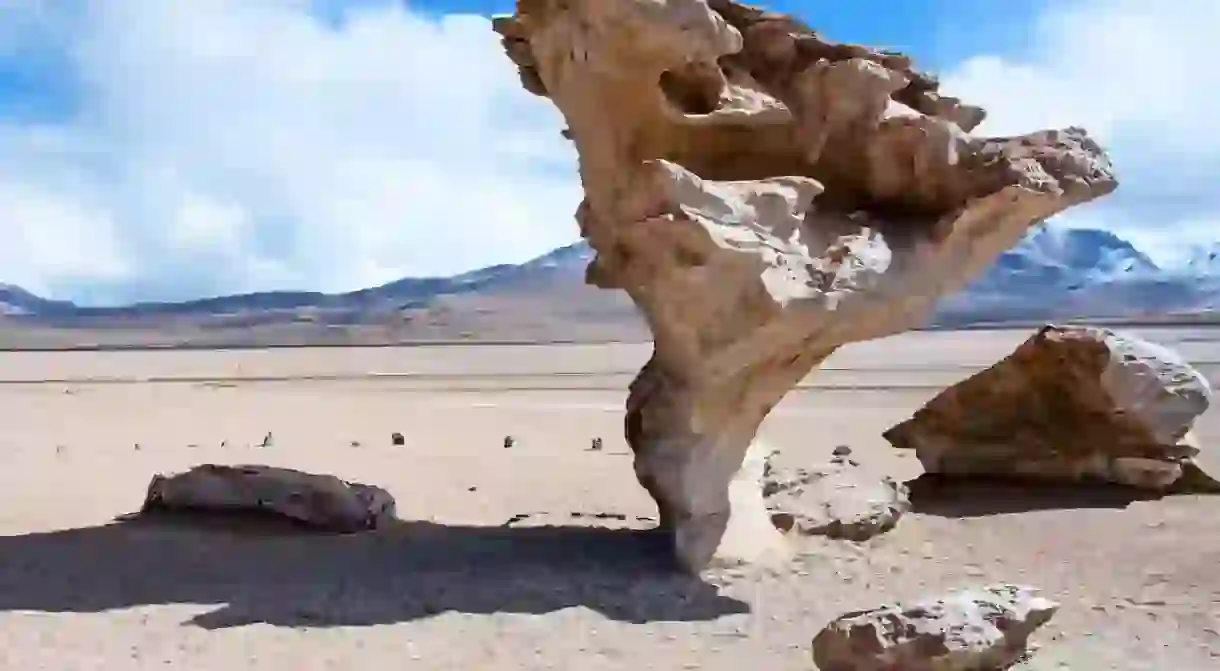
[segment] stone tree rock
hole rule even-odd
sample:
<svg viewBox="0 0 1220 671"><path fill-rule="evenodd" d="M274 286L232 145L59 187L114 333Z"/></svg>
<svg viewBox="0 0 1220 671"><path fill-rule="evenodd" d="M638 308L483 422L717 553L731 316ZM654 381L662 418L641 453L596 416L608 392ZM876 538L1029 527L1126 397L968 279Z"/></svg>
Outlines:
<svg viewBox="0 0 1220 671"><path fill-rule="evenodd" d="M239 465L235 466L204 464L174 475L154 475L147 488L143 512L192 511L219 512L257 512L277 514L317 529L342 532L354 532L376 528L396 517L396 502L390 493L379 487L344 481L334 476L308 473L292 469L260 465Z"/></svg>
<svg viewBox="0 0 1220 671"><path fill-rule="evenodd" d="M585 197L576 214L582 234L597 253L586 273L591 285L625 290L643 312L655 339L654 354L630 387L625 428L639 480L657 502L663 527L672 530L677 556L688 569L699 569L715 558L740 561L779 544L779 535L766 519L756 482L737 510L760 511L756 519L734 520L735 533L754 533L755 538L722 545L730 519L730 482L744 482L739 468L761 421L790 388L842 344L906 331L926 318L940 295L964 286L1036 223L1070 206L1111 192L1117 184L1103 150L1079 128L1045 131L1021 137L989 138L970 135L985 113L937 92L936 80L913 69L907 56L826 41L797 20L724 0L518 0L516 14L493 21L526 89L550 99L563 114L578 152Z"/></svg>
<svg viewBox="0 0 1220 671"><path fill-rule="evenodd" d="M1091 479L1162 491L1190 475L1184 484L1194 489L1216 489L1217 483L1199 471L1193 460L1200 452L1190 431L1193 421L1208 408L1212 391L1206 379L1172 351L1130 335L1099 328L1045 326L999 363L945 390L908 419L885 432L884 437L896 447L914 449L926 472L958 476L994 476L1065 482Z"/></svg>
<svg viewBox="0 0 1220 671"><path fill-rule="evenodd" d="M1037 596L1033 587L998 585L978 589L964 590L945 598L909 605L888 606L844 615L827 626L813 639L812 652L814 662L820 671L989 671L1008 668L1024 655L1032 632L1050 620L1058 609L1058 604Z"/></svg>

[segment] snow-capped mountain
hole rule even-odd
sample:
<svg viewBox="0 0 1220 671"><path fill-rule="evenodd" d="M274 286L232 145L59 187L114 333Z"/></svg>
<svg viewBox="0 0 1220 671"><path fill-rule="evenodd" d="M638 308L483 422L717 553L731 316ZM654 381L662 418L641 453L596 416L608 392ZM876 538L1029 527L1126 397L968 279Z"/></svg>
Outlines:
<svg viewBox="0 0 1220 671"><path fill-rule="evenodd" d="M596 338L598 332L647 333L623 292L604 291L583 285L584 271L594 252L583 241L551 251L525 263L495 265L448 277L406 278L376 287L340 294L309 292L268 292L203 299L179 303L144 303L114 308L81 307L65 301L50 301L12 285L0 285L0 318L60 327L133 325L158 328L162 322L199 324L213 330L220 321L232 331L257 327L307 328L300 323L353 325L420 322L414 315L436 312L443 317L426 319L431 336L443 337L449 329L468 337L525 329L530 333L579 333L581 338ZM1175 312L1193 312L1220 309L1220 244L1196 251L1186 263L1162 268L1129 242L1107 231L1044 226L1030 233L1019 245L1001 255L986 274L957 294L945 297L931 323L950 326L981 322L1057 320L1072 317L1139 317Z"/></svg>
<svg viewBox="0 0 1220 671"><path fill-rule="evenodd" d="M1209 247L1197 248L1189 257L1183 269L1186 274L1200 276L1220 276L1220 242ZM1216 233L1220 237L1220 230Z"/></svg>
<svg viewBox="0 0 1220 671"><path fill-rule="evenodd" d="M1210 309L1220 294L1220 268L1211 252L1199 252L1195 263L1162 268L1130 243L1110 232L1093 229L1073 229L1045 226L1030 233L1021 244L1002 254L990 270L960 293L944 298L936 321L951 323L994 321L1058 319L1069 317L1129 317Z"/></svg>

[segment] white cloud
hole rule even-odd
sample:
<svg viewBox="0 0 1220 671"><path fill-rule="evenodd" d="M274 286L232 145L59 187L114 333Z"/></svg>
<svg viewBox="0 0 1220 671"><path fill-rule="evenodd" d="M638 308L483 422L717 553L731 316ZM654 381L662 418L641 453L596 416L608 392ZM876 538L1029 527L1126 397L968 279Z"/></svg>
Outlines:
<svg viewBox="0 0 1220 671"><path fill-rule="evenodd" d="M72 113L52 121L0 120L0 279L59 297L105 302L173 298L277 288L347 290L411 275L449 273L495 262L521 260L576 237L572 213L580 196L572 149L558 134L562 120L548 102L524 93L486 18L472 16L424 17L399 0L363 0L336 25L309 13L319 0L177 0L165 2L0 1L0 60L16 58L51 69L45 77L72 91ZM1110 148L1123 181L1118 194L1061 218L1068 224L1109 227L1164 260L1194 243L1220 239L1220 135L1209 127L1220 114L1219 53L1220 3L1197 0L1048 0L1022 54L979 56L945 75L944 88L992 112L984 131L1001 134L1074 124L1086 126Z"/></svg>
<svg viewBox="0 0 1220 671"><path fill-rule="evenodd" d="M1112 229L1163 262L1179 261L1192 244L1213 244L1220 239L1220 192L1213 186L1220 178L1220 134L1213 125L1220 116L1220 73L1212 64L1220 60L1220 3L1203 0L1050 0L1033 28L1027 48L1018 56L985 55L966 61L942 78L944 91L988 108L989 118L979 132L1002 135L1070 125L1084 126L1108 148L1119 173L1120 188L1113 196L1060 217L1064 224Z"/></svg>
<svg viewBox="0 0 1220 671"><path fill-rule="evenodd" d="M93 300L159 299L276 288L347 290L416 274L446 274L493 262L522 260L577 236L572 214L580 197L572 148L559 135L561 119L548 103L523 91L486 18L474 16L425 17L396 3L366 3L338 25L316 19L307 0L177 0L173 2L101 2L85 4L75 22L56 24L56 34L68 33L70 77L80 83L77 112L60 125L0 124L0 220L2 281ZM40 3L17 3L33 12Z"/></svg>

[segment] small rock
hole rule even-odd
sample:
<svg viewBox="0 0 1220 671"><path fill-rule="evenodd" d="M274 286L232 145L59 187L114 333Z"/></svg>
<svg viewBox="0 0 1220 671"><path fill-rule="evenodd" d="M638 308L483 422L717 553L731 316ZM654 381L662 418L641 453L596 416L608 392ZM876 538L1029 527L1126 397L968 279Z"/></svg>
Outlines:
<svg viewBox="0 0 1220 671"><path fill-rule="evenodd" d="M897 605L850 613L833 621L813 639L812 654L815 665L822 671L939 671L943 670L984 671L1009 668L1028 654L1028 640L1032 632L1050 620L1058 609L1058 603L1036 596L1036 590L1030 587L1003 584L958 592L947 597L906 606Z"/></svg>
<svg viewBox="0 0 1220 671"><path fill-rule="evenodd" d="M391 441L392 445L397 446L401 446L405 445L405 438L402 434L398 432L394 432L391 436Z"/></svg>
<svg viewBox="0 0 1220 671"><path fill-rule="evenodd" d="M795 531L803 535L821 535L855 541L863 541L890 530L911 507L908 487L890 478L875 479L861 473L839 459L832 459L831 464L818 472L799 469L789 472L768 468L763 483L763 494L774 525L783 532Z"/></svg>
<svg viewBox="0 0 1220 671"><path fill-rule="evenodd" d="M503 442L503 448L511 448L516 445L516 441L514 437L510 435L505 435Z"/></svg>
<svg viewBox="0 0 1220 671"><path fill-rule="evenodd" d="M265 448L273 446L273 437L271 432L268 432L259 446Z"/></svg>
<svg viewBox="0 0 1220 671"><path fill-rule="evenodd" d="M603 449L603 439L600 437L596 437L592 439L591 447L590 449L594 451L599 451Z"/></svg>
<svg viewBox="0 0 1220 671"><path fill-rule="evenodd" d="M135 443L134 446L134 450L139 451L141 450L141 446L139 443Z"/></svg>
<svg viewBox="0 0 1220 671"><path fill-rule="evenodd" d="M852 454L852 450L849 446L845 445L839 445L834 448L832 452L833 456L842 457L850 456Z"/></svg>
<svg viewBox="0 0 1220 671"><path fill-rule="evenodd" d="M361 445L360 441L356 440L352 440L351 442L350 440L350 446L354 448L356 447L360 447Z"/></svg>

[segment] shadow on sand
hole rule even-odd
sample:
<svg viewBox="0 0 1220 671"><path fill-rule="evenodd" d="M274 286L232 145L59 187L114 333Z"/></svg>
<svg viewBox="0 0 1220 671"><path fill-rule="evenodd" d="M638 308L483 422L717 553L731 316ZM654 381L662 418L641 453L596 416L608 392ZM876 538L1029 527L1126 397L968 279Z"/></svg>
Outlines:
<svg viewBox="0 0 1220 671"><path fill-rule="evenodd" d="M907 482L913 513L952 518L962 518L1021 513L1043 510L1125 508L1134 502L1160 500L1164 495L1134 488L1101 483L1051 484L1033 484L998 478L950 478L933 474L924 474Z"/></svg>
<svg viewBox="0 0 1220 671"><path fill-rule="evenodd" d="M411 621L447 612L540 614L576 606L588 607L610 618L627 622L708 620L749 610L745 603L719 594L713 586L675 571L663 537L655 532L570 526L534 527L478 527L404 521L377 532L349 535L309 533L272 520L143 516L94 527L0 538L0 610L86 613L155 604L223 604L188 622L210 630L261 622L281 626L360 626Z"/></svg>

